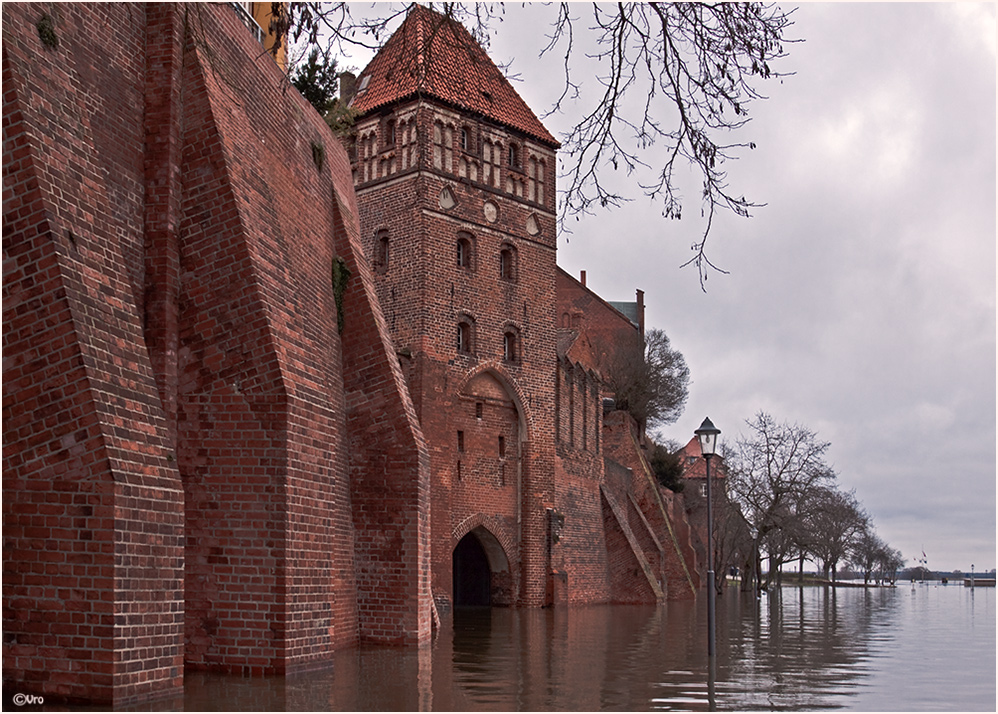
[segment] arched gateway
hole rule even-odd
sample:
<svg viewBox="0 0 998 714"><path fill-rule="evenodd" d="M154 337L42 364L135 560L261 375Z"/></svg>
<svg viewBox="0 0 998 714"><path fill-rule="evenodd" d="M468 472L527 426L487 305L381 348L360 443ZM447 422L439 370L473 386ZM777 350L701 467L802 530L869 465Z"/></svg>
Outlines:
<svg viewBox="0 0 998 714"><path fill-rule="evenodd" d="M487 528L480 526L468 532L457 544L452 555L453 602L455 607L509 606L512 601L512 581L508 559L501 544Z"/></svg>

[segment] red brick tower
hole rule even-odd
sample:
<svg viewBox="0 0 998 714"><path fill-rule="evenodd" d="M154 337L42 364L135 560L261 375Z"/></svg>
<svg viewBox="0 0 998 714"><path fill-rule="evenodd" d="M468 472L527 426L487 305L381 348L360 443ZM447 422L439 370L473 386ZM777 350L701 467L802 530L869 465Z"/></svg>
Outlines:
<svg viewBox="0 0 998 714"><path fill-rule="evenodd" d="M360 113L355 129L354 174L360 222L388 326L407 372L413 401L430 449L432 476L431 498L432 592L442 611L453 603L540 606L550 601L550 543L548 510L553 507L556 332L555 150L559 146L467 31L452 20L417 5L393 37L358 78L352 107Z"/></svg>

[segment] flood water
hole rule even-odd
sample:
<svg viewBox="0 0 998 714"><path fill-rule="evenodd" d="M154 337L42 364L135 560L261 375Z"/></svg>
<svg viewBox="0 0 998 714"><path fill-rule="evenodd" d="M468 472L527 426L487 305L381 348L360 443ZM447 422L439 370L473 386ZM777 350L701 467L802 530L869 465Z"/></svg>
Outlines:
<svg viewBox="0 0 998 714"><path fill-rule="evenodd" d="M430 646L421 649L359 648L339 653L330 669L285 679L257 679L188 673L183 706L186 710L438 711L751 710L996 711L995 589L905 583L894 589L788 587L757 600L729 589L718 601L716 677L710 686L706 645L706 597L698 603L670 603L660 606L602 606L547 610L480 609L456 612Z"/></svg>

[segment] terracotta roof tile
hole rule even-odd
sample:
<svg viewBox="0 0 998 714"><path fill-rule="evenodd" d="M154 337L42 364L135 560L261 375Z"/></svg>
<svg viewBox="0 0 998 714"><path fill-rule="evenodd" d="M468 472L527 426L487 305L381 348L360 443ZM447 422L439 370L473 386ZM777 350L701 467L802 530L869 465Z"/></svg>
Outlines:
<svg viewBox="0 0 998 714"><path fill-rule="evenodd" d="M361 114L422 94L430 96L462 109L477 113L530 136L556 148L559 144L530 109L477 42L460 23L420 5L414 5L406 19L357 79L358 91L350 105Z"/></svg>

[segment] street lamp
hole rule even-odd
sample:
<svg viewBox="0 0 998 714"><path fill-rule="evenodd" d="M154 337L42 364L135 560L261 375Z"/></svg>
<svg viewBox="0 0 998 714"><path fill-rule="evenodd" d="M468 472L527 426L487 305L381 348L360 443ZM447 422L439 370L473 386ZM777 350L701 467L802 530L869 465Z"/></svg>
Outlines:
<svg viewBox="0 0 998 714"><path fill-rule="evenodd" d="M700 427L694 432L699 441L702 454L706 462L707 500L707 554L708 564L707 577L708 599L708 656L712 659L715 655L715 583L713 541L713 505L710 466L711 457L715 455L717 438L721 431L713 425L709 418L705 418Z"/></svg>

